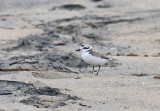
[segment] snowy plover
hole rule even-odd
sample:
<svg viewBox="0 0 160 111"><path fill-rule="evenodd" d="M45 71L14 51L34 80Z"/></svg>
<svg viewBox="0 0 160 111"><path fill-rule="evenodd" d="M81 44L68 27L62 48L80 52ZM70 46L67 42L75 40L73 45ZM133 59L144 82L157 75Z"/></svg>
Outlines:
<svg viewBox="0 0 160 111"><path fill-rule="evenodd" d="M100 53L92 51L92 46L89 46L81 45L79 50L78 48L76 51L80 51L81 53L82 60L83 60L87 63L93 65L92 75L94 72L94 67L96 66L100 67L99 68L97 72L97 76L99 72L101 66L107 63L107 62L111 59L107 57Z"/></svg>

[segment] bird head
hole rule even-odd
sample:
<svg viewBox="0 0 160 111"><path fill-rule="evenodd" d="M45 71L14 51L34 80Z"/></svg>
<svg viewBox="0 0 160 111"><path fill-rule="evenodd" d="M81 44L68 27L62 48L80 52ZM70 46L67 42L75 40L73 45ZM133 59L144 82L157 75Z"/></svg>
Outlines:
<svg viewBox="0 0 160 111"><path fill-rule="evenodd" d="M77 51L86 52L92 50L92 46L81 44L79 49L75 50Z"/></svg>

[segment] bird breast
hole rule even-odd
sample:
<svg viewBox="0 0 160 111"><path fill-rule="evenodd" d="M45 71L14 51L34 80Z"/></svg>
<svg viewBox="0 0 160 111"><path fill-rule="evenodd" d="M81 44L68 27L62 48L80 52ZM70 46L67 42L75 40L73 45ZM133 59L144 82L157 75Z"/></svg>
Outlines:
<svg viewBox="0 0 160 111"><path fill-rule="evenodd" d="M107 59L103 59L99 57L91 55L92 54L88 54L90 53L88 52L84 53L80 56L82 56L82 60L83 60L87 63L92 65L96 65L94 66L99 65L104 65L108 60Z"/></svg>

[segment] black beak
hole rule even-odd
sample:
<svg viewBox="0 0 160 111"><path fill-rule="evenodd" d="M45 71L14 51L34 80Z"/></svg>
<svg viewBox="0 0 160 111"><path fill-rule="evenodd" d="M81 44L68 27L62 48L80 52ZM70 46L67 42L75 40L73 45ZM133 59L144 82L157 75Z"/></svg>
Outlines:
<svg viewBox="0 0 160 111"><path fill-rule="evenodd" d="M75 51L80 51L82 49L78 49Z"/></svg>

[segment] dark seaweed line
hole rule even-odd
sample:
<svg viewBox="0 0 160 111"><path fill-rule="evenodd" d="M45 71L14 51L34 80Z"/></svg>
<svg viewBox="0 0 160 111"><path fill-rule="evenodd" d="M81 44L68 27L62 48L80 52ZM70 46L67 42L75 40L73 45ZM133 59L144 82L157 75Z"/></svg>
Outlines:
<svg viewBox="0 0 160 111"><path fill-rule="evenodd" d="M11 71L44 71L46 70L33 69L1 69L0 67L0 71L6 72Z"/></svg>
<svg viewBox="0 0 160 111"><path fill-rule="evenodd" d="M142 20L142 18L135 18L133 19L124 19L114 20L101 22L95 22L95 24L102 25L102 24L105 25L118 23L125 22L132 22L140 20Z"/></svg>

